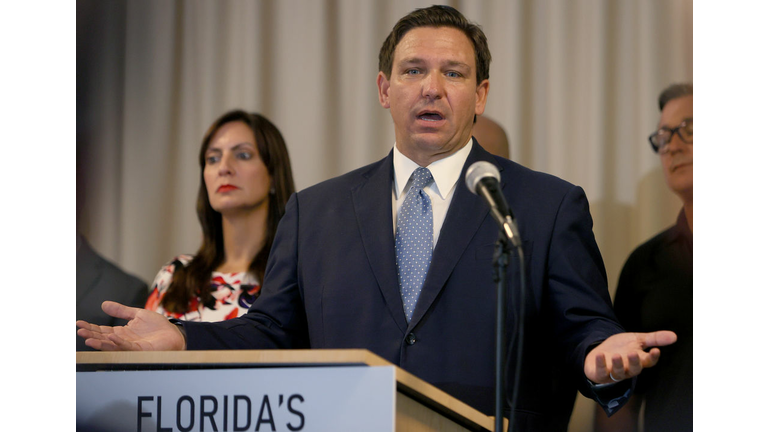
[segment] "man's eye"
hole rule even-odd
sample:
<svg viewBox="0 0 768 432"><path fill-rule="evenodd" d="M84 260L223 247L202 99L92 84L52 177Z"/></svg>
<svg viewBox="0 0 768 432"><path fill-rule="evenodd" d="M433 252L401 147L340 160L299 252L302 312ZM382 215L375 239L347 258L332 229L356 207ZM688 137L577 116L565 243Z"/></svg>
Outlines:
<svg viewBox="0 0 768 432"><path fill-rule="evenodd" d="M404 72L408 75L415 75L419 73L419 71L415 69L409 69Z"/></svg>
<svg viewBox="0 0 768 432"><path fill-rule="evenodd" d="M445 73L447 76L453 78L457 78L462 77L460 76L462 75L457 72L453 71Z"/></svg>

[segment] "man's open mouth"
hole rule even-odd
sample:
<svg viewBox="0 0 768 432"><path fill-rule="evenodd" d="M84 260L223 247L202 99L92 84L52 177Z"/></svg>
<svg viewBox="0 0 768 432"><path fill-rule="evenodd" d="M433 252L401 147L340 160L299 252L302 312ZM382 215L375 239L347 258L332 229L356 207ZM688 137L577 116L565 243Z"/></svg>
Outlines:
<svg viewBox="0 0 768 432"><path fill-rule="evenodd" d="M440 113L436 112L428 111L424 111L426 112L419 113L418 117L420 120L431 121L439 121L444 119L444 118Z"/></svg>

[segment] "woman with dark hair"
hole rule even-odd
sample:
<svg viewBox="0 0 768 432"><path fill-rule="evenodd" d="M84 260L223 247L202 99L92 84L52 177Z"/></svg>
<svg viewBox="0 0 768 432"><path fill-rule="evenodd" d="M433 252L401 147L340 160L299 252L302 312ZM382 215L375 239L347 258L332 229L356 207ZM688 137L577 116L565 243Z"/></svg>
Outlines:
<svg viewBox="0 0 768 432"><path fill-rule="evenodd" d="M169 317L193 321L222 321L242 315L259 295L269 253L288 198L295 191L288 153L281 133L269 120L258 114L235 110L226 113L214 122L205 134L199 156L201 179L197 202L197 212L203 231L203 242L195 256L183 255L177 257L161 269L153 283L146 309L157 311Z"/></svg>

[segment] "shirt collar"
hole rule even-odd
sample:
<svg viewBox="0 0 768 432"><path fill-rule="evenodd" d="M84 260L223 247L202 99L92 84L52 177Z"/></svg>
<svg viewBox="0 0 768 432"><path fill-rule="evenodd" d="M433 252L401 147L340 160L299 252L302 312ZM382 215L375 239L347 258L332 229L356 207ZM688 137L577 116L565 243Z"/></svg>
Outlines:
<svg viewBox="0 0 768 432"><path fill-rule="evenodd" d="M436 161L427 166L433 176L434 182L430 187L442 198L445 199L450 191L459 179L462 169L471 150L472 144L471 136L466 145L451 155ZM399 199L401 195L406 192L409 180L413 172L419 165L401 153L395 144L393 152L393 160L395 179L393 187L395 192L395 198Z"/></svg>

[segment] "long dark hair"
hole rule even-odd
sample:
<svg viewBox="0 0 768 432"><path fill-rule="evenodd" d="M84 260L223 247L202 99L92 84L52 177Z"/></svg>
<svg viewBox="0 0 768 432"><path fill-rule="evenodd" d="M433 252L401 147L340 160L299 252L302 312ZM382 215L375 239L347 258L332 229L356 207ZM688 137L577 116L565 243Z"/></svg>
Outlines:
<svg viewBox="0 0 768 432"><path fill-rule="evenodd" d="M283 137L277 127L260 114L247 112L240 110L234 110L224 114L213 123L205 134L199 154L200 173L200 184L197 201L197 213L203 232L203 242L194 258L187 266L177 266L171 283L161 302L163 308L171 312L182 313L186 312L191 300L199 295L203 305L210 306L214 301L210 289L211 273L224 262L222 215L211 207L203 175L206 151L214 134L225 124L238 121L247 124L254 134L259 154L272 179L272 189L269 194L269 212L264 245L251 262L248 271L256 276L260 282L263 281L268 256L273 243L278 223L285 210L285 205L291 195L295 190L289 156Z"/></svg>

